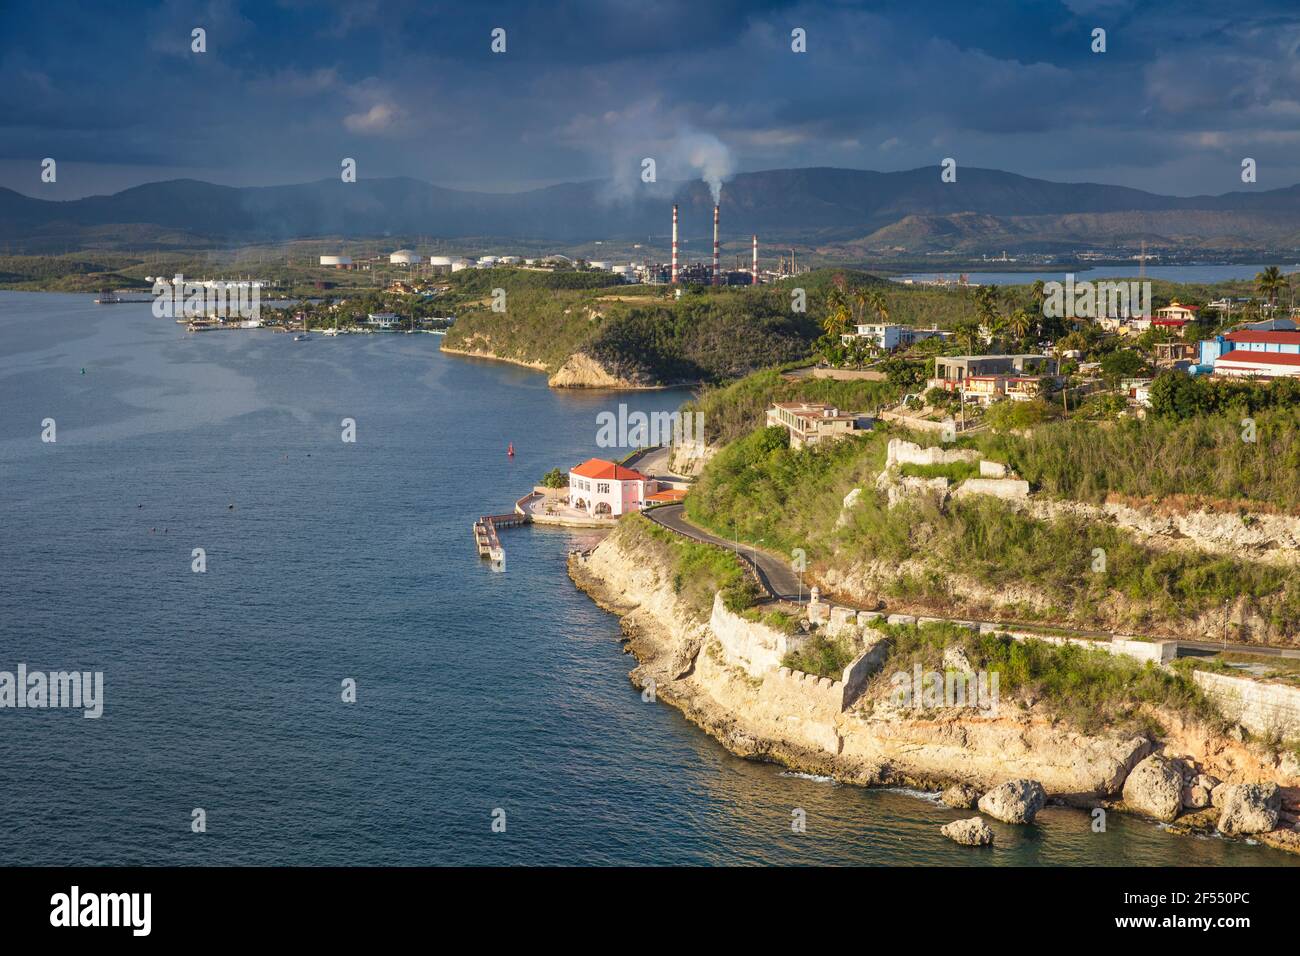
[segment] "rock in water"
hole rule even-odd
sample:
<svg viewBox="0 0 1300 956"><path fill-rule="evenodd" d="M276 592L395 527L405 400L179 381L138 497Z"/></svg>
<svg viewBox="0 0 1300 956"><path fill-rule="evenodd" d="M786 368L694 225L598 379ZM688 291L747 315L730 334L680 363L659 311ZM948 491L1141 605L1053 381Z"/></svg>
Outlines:
<svg viewBox="0 0 1300 956"><path fill-rule="evenodd" d="M1268 832L1276 828L1279 820L1280 792L1276 783L1226 785L1222 803L1222 810L1218 824L1218 830L1226 835L1244 835Z"/></svg>
<svg viewBox="0 0 1300 956"><path fill-rule="evenodd" d="M978 802L978 808L983 812L1003 822L1020 824L1031 823L1039 810L1045 805L1046 795L1042 785L1036 781L1022 778L1006 782L985 794Z"/></svg>
<svg viewBox="0 0 1300 956"><path fill-rule="evenodd" d="M1152 754L1137 764L1126 779L1122 790L1124 802L1135 811L1165 822L1175 820L1182 808L1182 796L1183 784L1181 772L1175 765L1160 754Z"/></svg>
<svg viewBox="0 0 1300 956"><path fill-rule="evenodd" d="M993 844L994 836L992 829L978 816L972 818L955 821L940 828L942 834L960 844L970 846L987 846Z"/></svg>
<svg viewBox="0 0 1300 956"><path fill-rule="evenodd" d="M973 809L976 805L980 794L976 788L966 785L954 785L944 790L941 796L941 802L946 806L956 809Z"/></svg>
<svg viewBox="0 0 1300 956"><path fill-rule="evenodd" d="M1215 777L1205 774L1196 774L1183 788L1181 797L1184 808L1198 810L1210 807L1214 790L1219 784Z"/></svg>

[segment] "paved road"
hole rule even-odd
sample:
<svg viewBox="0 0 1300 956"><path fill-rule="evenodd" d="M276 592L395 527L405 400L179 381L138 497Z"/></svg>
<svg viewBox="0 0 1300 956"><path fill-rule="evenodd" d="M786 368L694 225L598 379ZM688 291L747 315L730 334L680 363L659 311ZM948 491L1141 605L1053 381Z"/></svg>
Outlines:
<svg viewBox="0 0 1300 956"><path fill-rule="evenodd" d="M1269 656L1285 658L1300 659L1300 649L1261 645L1227 642L1226 647L1228 652L1245 653L1263 656ZM1197 650L1213 653L1220 653L1224 651L1226 645L1220 641L1196 641L1179 639L1179 650Z"/></svg>
<svg viewBox="0 0 1300 956"><path fill-rule="evenodd" d="M681 504L653 508L643 514L652 521L687 537L734 551L754 567L767 590L775 599L787 601L807 600L808 592L791 566L791 562L783 557L717 536L692 524L686 517ZM1300 649L1228 642L1226 646L1227 651L1277 657L1300 659ZM1218 641L1193 641L1179 638L1179 651L1196 650L1216 654L1225 651L1225 643ZM1076 636L1097 639L1109 639L1112 635L1107 632L1053 626L1057 630ZM1013 628L1020 626L1031 629L1038 625L1003 621L991 623L998 627Z"/></svg>
<svg viewBox="0 0 1300 956"><path fill-rule="evenodd" d="M792 569L790 560L752 547L719 537L690 523L686 517L682 505L676 504L656 508L645 512L645 516L656 523L689 538L729 549L737 553L755 568L767 591L778 600L796 601L808 598L808 589L801 585L799 576Z"/></svg>
<svg viewBox="0 0 1300 956"><path fill-rule="evenodd" d="M628 458L624 467L632 468L652 477L662 477L680 480L679 476L673 475L669 470L668 466L671 448L667 446L655 446L637 452Z"/></svg>

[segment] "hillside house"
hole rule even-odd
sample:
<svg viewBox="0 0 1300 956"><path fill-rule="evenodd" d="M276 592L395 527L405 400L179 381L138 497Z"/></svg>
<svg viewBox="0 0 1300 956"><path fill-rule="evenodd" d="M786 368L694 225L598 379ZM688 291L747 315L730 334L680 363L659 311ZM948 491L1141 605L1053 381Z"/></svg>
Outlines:
<svg viewBox="0 0 1300 956"><path fill-rule="evenodd" d="M767 426L782 426L789 432L791 447L797 449L849 436L868 427L863 417L853 413L843 413L837 408L826 404L797 402L793 403L775 403L769 407L766 413Z"/></svg>

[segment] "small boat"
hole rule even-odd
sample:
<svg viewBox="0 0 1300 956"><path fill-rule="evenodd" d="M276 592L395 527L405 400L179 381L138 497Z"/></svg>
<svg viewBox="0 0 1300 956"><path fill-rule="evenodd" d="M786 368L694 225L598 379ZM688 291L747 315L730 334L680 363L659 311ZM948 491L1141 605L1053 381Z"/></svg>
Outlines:
<svg viewBox="0 0 1300 956"><path fill-rule="evenodd" d="M293 341L303 341L309 339L309 333L302 333L293 336Z"/></svg>
<svg viewBox="0 0 1300 956"><path fill-rule="evenodd" d="M113 293L105 293L94 299L94 304L118 304L124 302L125 300Z"/></svg>
<svg viewBox="0 0 1300 956"><path fill-rule="evenodd" d="M508 449L507 453L508 457L515 457L515 452L513 448L513 443L508 443Z"/></svg>

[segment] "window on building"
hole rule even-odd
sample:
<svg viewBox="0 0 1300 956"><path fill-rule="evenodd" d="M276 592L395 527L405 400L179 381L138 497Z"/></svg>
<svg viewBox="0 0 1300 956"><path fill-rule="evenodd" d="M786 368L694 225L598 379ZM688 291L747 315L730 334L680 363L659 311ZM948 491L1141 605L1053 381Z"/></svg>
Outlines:
<svg viewBox="0 0 1300 956"><path fill-rule="evenodd" d="M606 494L610 493L610 484L603 482L597 484L597 493Z"/></svg>

